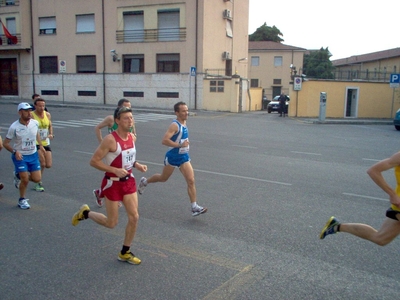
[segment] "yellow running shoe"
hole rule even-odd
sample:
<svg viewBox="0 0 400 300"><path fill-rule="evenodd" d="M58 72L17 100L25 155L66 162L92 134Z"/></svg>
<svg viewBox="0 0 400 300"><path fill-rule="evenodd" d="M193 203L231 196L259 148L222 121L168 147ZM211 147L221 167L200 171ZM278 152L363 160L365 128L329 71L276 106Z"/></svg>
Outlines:
<svg viewBox="0 0 400 300"><path fill-rule="evenodd" d="M129 251L122 255L120 251L118 255L118 260L120 261L127 262L131 264L137 265L141 263L141 260L134 255L134 254Z"/></svg>
<svg viewBox="0 0 400 300"><path fill-rule="evenodd" d="M72 225L75 226L79 223L79 221L85 220L84 219L83 211L90 211L89 205L85 204L83 205L82 205L80 209L73 215L72 220Z"/></svg>

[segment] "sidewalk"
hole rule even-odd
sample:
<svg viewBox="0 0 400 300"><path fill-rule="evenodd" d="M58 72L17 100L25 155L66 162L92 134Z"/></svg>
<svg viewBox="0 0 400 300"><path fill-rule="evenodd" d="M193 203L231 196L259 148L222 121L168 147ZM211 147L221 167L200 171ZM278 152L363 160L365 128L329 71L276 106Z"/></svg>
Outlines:
<svg viewBox="0 0 400 300"><path fill-rule="evenodd" d="M300 121L304 123L317 124L345 124L366 125L393 125L393 120L391 119L375 119L369 118L371 119L350 118L327 118L323 121L319 121L319 119L317 118L299 118L299 122Z"/></svg>
<svg viewBox="0 0 400 300"><path fill-rule="evenodd" d="M375 119L371 118L367 119L353 118L326 118L325 121L321 121L317 118L311 118L293 117L289 116L290 119L296 120L300 122L311 124L344 124L367 125L393 125L393 119ZM92 109L113 111L117 106L114 104L102 104L92 103L62 102L56 101L46 100L46 106L50 108L53 107L62 107L77 108ZM134 113L150 113L169 114L174 115L173 108L169 109L155 108L146 107L148 108L141 108L133 107ZM25 102L32 103L32 100L0 99L0 104L13 104L17 105L21 102ZM268 114L264 109L260 111L247 111L242 113L259 114ZM189 111L189 116L195 116L204 110ZM214 111L206 111L211 113Z"/></svg>

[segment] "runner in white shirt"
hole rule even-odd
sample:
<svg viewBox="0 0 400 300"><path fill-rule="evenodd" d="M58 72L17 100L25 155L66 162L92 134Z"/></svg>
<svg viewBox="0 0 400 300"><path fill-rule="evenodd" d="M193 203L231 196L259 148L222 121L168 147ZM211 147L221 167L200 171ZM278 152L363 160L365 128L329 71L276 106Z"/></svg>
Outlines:
<svg viewBox="0 0 400 300"><path fill-rule="evenodd" d="M4 142L4 146L8 151L12 153L12 159L15 167L14 176L14 183L20 194L18 205L21 209L29 209L30 207L25 196L27 187L30 180L36 183L40 182L41 178L40 163L37 151L36 142L39 144L39 148L44 151L39 134L39 123L31 118L32 106L27 103L20 103L18 106L18 111L20 118L11 125L6 135ZM10 143L13 139L14 143L12 147Z"/></svg>

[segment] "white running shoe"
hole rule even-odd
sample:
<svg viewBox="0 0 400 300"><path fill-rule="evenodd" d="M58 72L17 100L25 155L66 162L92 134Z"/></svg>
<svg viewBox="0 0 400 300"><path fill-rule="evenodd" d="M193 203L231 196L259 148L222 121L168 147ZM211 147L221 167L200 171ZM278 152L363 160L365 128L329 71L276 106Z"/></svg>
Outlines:
<svg viewBox="0 0 400 300"><path fill-rule="evenodd" d="M198 205L194 208L192 208L192 215L193 217L207 212L207 208L202 207Z"/></svg>
<svg viewBox="0 0 400 300"><path fill-rule="evenodd" d="M14 176L14 184L17 189L19 189L20 181L21 181L19 177L17 176L17 172L16 174L14 170L13 174Z"/></svg>
<svg viewBox="0 0 400 300"><path fill-rule="evenodd" d="M139 184L138 188L138 192L139 194L143 194L143 192L145 188L147 185L147 179L144 177L142 177Z"/></svg>
<svg viewBox="0 0 400 300"><path fill-rule="evenodd" d="M103 200L104 199L100 198L100 192L97 188L96 190L93 190L93 194L95 197L97 206L100 207L104 206L103 205Z"/></svg>
<svg viewBox="0 0 400 300"><path fill-rule="evenodd" d="M29 202L28 204L29 199L23 198L19 200L18 203L18 207L25 210L25 209L29 209L30 207Z"/></svg>

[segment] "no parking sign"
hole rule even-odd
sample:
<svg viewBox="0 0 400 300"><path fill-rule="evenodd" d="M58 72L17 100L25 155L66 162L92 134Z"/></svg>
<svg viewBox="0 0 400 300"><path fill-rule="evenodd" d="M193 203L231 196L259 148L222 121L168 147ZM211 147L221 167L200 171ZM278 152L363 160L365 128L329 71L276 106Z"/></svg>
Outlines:
<svg viewBox="0 0 400 300"><path fill-rule="evenodd" d="M66 61L64 60L60 60L59 63L59 73L65 73L66 71Z"/></svg>
<svg viewBox="0 0 400 300"><path fill-rule="evenodd" d="M294 80L294 85L293 89L296 91L297 91L301 90L302 84L302 78L300 77L295 77Z"/></svg>

